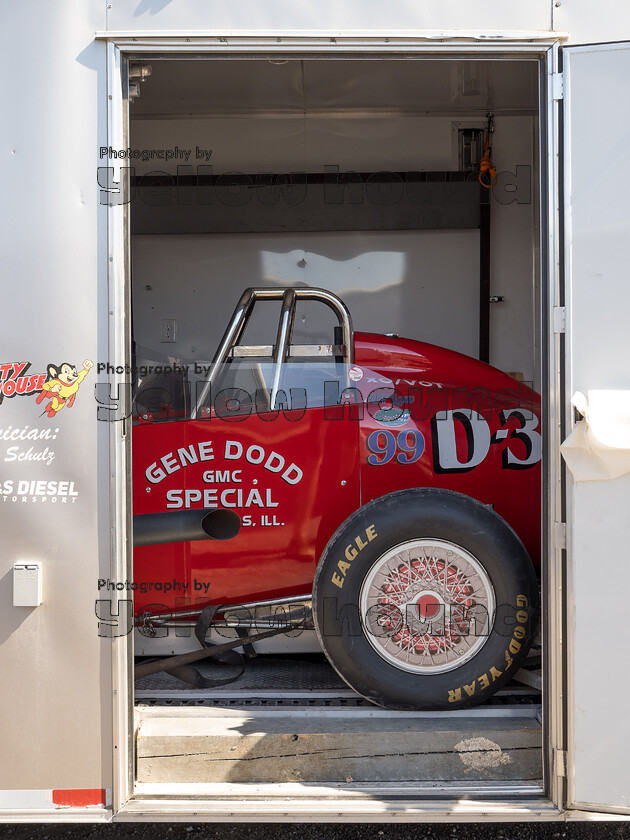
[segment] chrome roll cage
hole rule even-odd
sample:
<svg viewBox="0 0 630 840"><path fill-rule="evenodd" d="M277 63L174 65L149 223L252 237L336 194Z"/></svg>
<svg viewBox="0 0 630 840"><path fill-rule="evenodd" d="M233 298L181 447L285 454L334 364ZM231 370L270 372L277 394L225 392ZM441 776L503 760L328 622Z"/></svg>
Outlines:
<svg viewBox="0 0 630 840"><path fill-rule="evenodd" d="M196 419L218 377L221 368L229 358L244 357L248 356L269 358L275 366L270 405L275 406L280 383L281 364L291 357L333 357L350 365L354 363L352 320L349 310L337 296L323 289L311 288L262 289L248 288L243 293L235 309L231 320L217 348L206 380L191 411L191 419ZM305 300L318 301L328 306L336 314L338 325L335 329L334 343L329 345L292 345L291 341L297 302ZM256 303L262 300L281 300L282 304L275 345L246 346L238 345L251 316Z"/></svg>

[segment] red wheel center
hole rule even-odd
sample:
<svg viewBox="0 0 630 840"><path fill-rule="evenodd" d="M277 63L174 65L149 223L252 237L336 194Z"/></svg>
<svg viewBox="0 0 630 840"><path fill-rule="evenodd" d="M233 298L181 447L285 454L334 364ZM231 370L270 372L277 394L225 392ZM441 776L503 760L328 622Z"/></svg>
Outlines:
<svg viewBox="0 0 630 840"><path fill-rule="evenodd" d="M440 613L442 608L442 604L438 598L433 594L429 593L424 593L417 599L416 604L420 620L424 622L434 620Z"/></svg>

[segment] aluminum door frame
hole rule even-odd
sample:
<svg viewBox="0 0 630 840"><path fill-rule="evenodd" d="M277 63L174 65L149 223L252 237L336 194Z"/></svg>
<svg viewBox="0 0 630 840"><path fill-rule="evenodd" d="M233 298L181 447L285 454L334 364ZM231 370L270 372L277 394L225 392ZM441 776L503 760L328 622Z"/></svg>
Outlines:
<svg viewBox="0 0 630 840"><path fill-rule="evenodd" d="M543 575L543 629L545 694L543 701L543 765L548 795L511 807L502 799L498 788L496 801L472 800L464 810L461 803L427 799L399 804L348 800L342 816L342 802L334 803L335 820L371 819L396 810L396 819L417 821L421 812L427 821L490 818L516 821L559 818L564 805L563 762L557 759L565 750L564 707L564 602L562 552L555 523L562 522L561 466L559 450L560 422L566 408L560 388L562 364L559 335L554 332L552 310L560 303L558 166L555 152L559 141L558 115L552 76L557 72L559 44L567 35L547 32L492 33L490 38L475 33L444 33L437 36L317 37L284 34L280 37L253 35L225 37L202 35L185 37L180 33L100 33L95 37L108 42L108 147L127 148L128 140L127 60L137 57L145 60L171 58L236 60L240 57L275 58L360 59L364 60L430 58L444 60L482 58L540 60L541 110L540 114L541 320L543 351L543 399L548 395L546 406L548 427L543 492L548 515L544 523L544 553L548 558ZM192 800L188 810L168 800L134 800L132 643L131 634L113 640L113 683L114 765L113 808L119 819L166 819L176 814L188 818L251 821L256 813L236 810L229 801ZM108 205L110 361L124 365L130 360L129 215L127 205ZM112 521L112 579L132 579L130 539L131 527L130 445L123 424L112 423L110 442L110 509L116 512ZM285 801L278 805L279 811L260 815L260 819L276 820L286 816L330 820L329 812L296 800L293 812ZM116 395L125 375L110 374L111 393Z"/></svg>

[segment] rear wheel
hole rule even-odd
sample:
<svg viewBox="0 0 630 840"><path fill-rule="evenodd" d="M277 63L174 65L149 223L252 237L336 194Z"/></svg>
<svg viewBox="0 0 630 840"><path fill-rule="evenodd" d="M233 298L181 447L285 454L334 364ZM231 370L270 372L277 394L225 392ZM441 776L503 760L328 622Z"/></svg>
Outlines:
<svg viewBox="0 0 630 840"><path fill-rule="evenodd" d="M442 490L412 488L376 499L352 515L333 536L320 560L314 582L314 615L320 643L335 669L352 688L371 701L390 708L431 709L461 708L486 700L518 670L530 644L535 627L538 600L536 576L528 555L514 531L490 508L464 495Z"/></svg>

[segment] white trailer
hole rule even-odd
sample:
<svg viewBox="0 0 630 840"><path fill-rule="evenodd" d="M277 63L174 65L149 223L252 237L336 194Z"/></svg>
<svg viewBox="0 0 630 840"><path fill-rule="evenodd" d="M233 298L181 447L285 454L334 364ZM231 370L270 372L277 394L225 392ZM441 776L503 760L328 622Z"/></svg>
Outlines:
<svg viewBox="0 0 630 840"><path fill-rule="evenodd" d="M528 3L469 2L305 4L150 0L51 4L30 0L2 8L5 115L1 128L5 201L2 224L5 286L0 367L0 507L2 518L0 657L6 685L0 704L5 761L0 772L0 818L6 821L202 820L213 821L419 821L623 819L630 813L626 699L630 681L623 654L630 478L630 421L625 256L628 222L630 116L625 102L630 69L630 12L620 0L532 0ZM242 287L261 283L293 285L304 281L342 293L367 329L409 333L475 355L536 384L544 405L542 623L542 696L525 710L515 693L500 706L455 713L336 712L298 705L307 692L295 693L290 711L246 710L237 690L228 705L178 694L175 710L133 688L134 634L124 632L124 592L104 615L98 581L131 581L131 444L118 387L129 379L132 336L147 358L158 357L177 322L191 360L208 332L215 343ZM244 231L226 209L219 223L206 206L169 212L163 186L181 164L213 167L212 177L238 172L397 172L461 170L465 145L493 111L498 182L487 255L490 286L477 287L480 240L465 224L356 222L351 209L332 232L314 208L306 230L253 210ZM184 741L196 738L222 750L214 720L227 709L220 724L230 737L273 729L279 716L310 732L365 731L422 736L434 751L460 762L455 742L494 733L485 767L461 761L459 776L437 760L412 778L354 778L347 763L343 779L303 779L285 766L254 778L240 775L234 761L222 777L186 769ZM65 361L85 372L49 417L39 396L51 364L58 371ZM500 733L527 717L539 738L520 745L539 768L502 776L501 767L520 767L515 740L502 750ZM129 202L129 165L137 178L156 170L144 204ZM176 767L147 762L146 743L180 750ZM148 653L166 651L159 641L138 637ZM390 292L375 298L382 276L394 278ZM243 183L227 180L227 195Z"/></svg>

